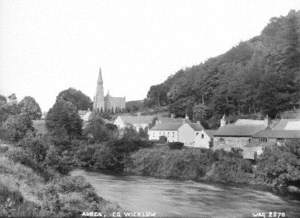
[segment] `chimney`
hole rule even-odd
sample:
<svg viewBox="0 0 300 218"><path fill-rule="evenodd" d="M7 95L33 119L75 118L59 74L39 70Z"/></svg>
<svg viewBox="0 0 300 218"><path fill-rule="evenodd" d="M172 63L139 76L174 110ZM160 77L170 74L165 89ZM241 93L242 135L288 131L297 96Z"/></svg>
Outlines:
<svg viewBox="0 0 300 218"><path fill-rule="evenodd" d="M137 112L137 116L141 116L141 112Z"/></svg>
<svg viewBox="0 0 300 218"><path fill-rule="evenodd" d="M267 128L270 128L270 119L267 114L264 119L264 123Z"/></svg>
<svg viewBox="0 0 300 218"><path fill-rule="evenodd" d="M156 119L155 124L156 125L162 122L158 119Z"/></svg>
<svg viewBox="0 0 300 218"><path fill-rule="evenodd" d="M189 120L189 118L187 114L185 116L186 121L187 120Z"/></svg>
<svg viewBox="0 0 300 218"><path fill-rule="evenodd" d="M174 113L171 113L170 116L173 120L175 118Z"/></svg>
<svg viewBox="0 0 300 218"><path fill-rule="evenodd" d="M226 125L226 122L225 113L220 121L220 127L222 127Z"/></svg>
<svg viewBox="0 0 300 218"><path fill-rule="evenodd" d="M201 125L200 121L195 122L200 125Z"/></svg>

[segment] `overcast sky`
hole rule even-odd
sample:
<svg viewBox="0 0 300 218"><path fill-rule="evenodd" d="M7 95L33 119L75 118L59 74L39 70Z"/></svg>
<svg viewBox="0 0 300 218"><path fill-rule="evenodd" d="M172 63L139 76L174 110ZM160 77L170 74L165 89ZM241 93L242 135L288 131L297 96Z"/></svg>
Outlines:
<svg viewBox="0 0 300 218"><path fill-rule="evenodd" d="M247 40L259 34L271 17L285 15L292 9L300 10L300 0L197 0L193 1L183 0L154 0L150 1L138 0L134 1L126 0L87 0L83 1L69 0L0 0L0 94L8 95L15 92L19 99L28 95L36 99L44 111L49 109L53 104L58 93L63 90L72 87L79 89L93 98L95 92L99 66L102 68L105 91L109 90L112 96L126 96L127 100L144 99L150 86L162 82L170 75L183 68L198 64L212 57L223 53L243 40Z"/></svg>

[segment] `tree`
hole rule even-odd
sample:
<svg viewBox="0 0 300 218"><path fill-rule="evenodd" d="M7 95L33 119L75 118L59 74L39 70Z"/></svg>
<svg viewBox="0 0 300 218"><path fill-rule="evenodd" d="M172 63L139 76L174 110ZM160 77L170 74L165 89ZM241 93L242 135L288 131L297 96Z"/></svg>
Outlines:
<svg viewBox="0 0 300 218"><path fill-rule="evenodd" d="M82 121L79 115L78 115L76 107L70 102L63 100L59 99L49 111L46 118L46 126L49 131L52 135L58 135L62 132L66 133L66 134L69 138L69 139L81 137L82 123Z"/></svg>
<svg viewBox="0 0 300 218"><path fill-rule="evenodd" d="M39 105L35 100L33 97L27 96L21 100L19 104L20 112L28 116L32 120L40 119L42 114L41 109Z"/></svg>
<svg viewBox="0 0 300 218"><path fill-rule="evenodd" d="M84 130L84 135L85 135L92 138L94 142L102 142L110 140L113 136L114 138L114 132L116 131L115 127L108 125L110 126L106 126L104 121L100 115L98 114L96 114L89 120L87 125L85 129Z"/></svg>
<svg viewBox="0 0 300 218"><path fill-rule="evenodd" d="M27 115L19 114L17 115L10 115L6 121L4 122L3 127L6 130L7 134L8 140L15 142L19 141L21 139L25 136L28 131L33 131L32 122Z"/></svg>
<svg viewBox="0 0 300 218"><path fill-rule="evenodd" d="M7 100L5 96L1 95L0 96L0 107L8 102L7 101Z"/></svg>
<svg viewBox="0 0 300 218"><path fill-rule="evenodd" d="M11 115L16 115L20 113L19 107L15 104L5 104L1 106L0 107L0 125Z"/></svg>
<svg viewBox="0 0 300 218"><path fill-rule="evenodd" d="M77 90L73 88L70 88L60 92L57 97L56 100L57 101L61 99L67 101L71 102L76 108L78 110L85 110L92 109L92 102L90 98L79 90Z"/></svg>
<svg viewBox="0 0 300 218"><path fill-rule="evenodd" d="M193 119L196 120L203 121L207 120L211 117L212 113L212 112L209 107L203 104L198 104L193 107Z"/></svg>

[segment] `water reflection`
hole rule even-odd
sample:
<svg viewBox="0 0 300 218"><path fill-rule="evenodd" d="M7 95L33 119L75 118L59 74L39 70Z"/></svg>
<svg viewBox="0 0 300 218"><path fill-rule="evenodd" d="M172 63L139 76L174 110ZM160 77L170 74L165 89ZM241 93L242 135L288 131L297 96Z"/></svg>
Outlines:
<svg viewBox="0 0 300 218"><path fill-rule="evenodd" d="M270 212L268 211L286 212L291 217L300 217L300 201L284 199L269 192L259 191L244 187L222 186L211 185L189 181L176 181L136 176L117 176L85 171L81 170L72 171L72 175L80 175L85 177L95 188L98 194L109 201L117 203L122 207L132 211L148 211L155 212L160 216L183 216L198 217L202 216L213 217L251 217L251 214L257 212Z"/></svg>

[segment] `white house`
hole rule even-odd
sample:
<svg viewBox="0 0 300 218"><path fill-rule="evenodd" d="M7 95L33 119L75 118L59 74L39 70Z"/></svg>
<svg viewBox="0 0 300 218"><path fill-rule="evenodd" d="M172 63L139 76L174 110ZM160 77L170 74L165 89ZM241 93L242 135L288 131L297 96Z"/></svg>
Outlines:
<svg viewBox="0 0 300 218"><path fill-rule="evenodd" d="M168 142L182 142L185 146L194 147L200 147L209 148L209 143L212 139L212 136L201 126L200 122L194 123L187 119L162 118L157 121L155 125L149 130L148 134L150 140L159 140L161 136L165 136Z"/></svg>
<svg viewBox="0 0 300 218"><path fill-rule="evenodd" d="M197 134L194 140L194 142L191 146L191 147L202 148L210 148L213 142L213 135L215 131L216 130L207 130L203 129L199 134Z"/></svg>
<svg viewBox="0 0 300 218"><path fill-rule="evenodd" d="M148 128L153 121L155 117L155 116L146 115L148 116L139 115L137 116L127 115L120 115L114 120L113 124L117 126L119 129L123 129L127 127L132 127L136 129L137 131L141 128L144 129Z"/></svg>

